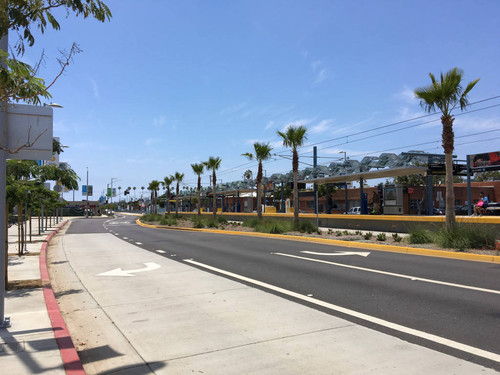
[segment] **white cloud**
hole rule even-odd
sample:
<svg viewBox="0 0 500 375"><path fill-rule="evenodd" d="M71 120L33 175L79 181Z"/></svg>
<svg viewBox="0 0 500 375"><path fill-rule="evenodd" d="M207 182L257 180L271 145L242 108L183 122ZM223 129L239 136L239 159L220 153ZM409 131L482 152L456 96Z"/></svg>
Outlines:
<svg viewBox="0 0 500 375"><path fill-rule="evenodd" d="M333 121L332 119L328 119L320 122L318 125L311 127L310 132L312 134L316 134L325 132L331 129L330 125L334 122Z"/></svg>
<svg viewBox="0 0 500 375"><path fill-rule="evenodd" d="M402 90L394 95L395 99L401 100L409 104L414 104L418 102L416 98L413 90L406 86L402 89Z"/></svg>
<svg viewBox="0 0 500 375"><path fill-rule="evenodd" d="M162 128L166 123L166 117L161 115L154 118L153 119L153 124L155 127Z"/></svg>
<svg viewBox="0 0 500 375"><path fill-rule="evenodd" d="M275 126L275 122L273 121L269 121L265 127L264 131L265 130L268 130L273 127Z"/></svg>
<svg viewBox="0 0 500 375"><path fill-rule="evenodd" d="M314 82L316 84L318 84L324 81L329 78L329 74L327 69L325 68L323 68L317 73L316 78Z"/></svg>
<svg viewBox="0 0 500 375"><path fill-rule="evenodd" d="M241 110L247 106L247 103L245 102L241 102L241 103L227 107L220 111L220 115L227 115L234 114Z"/></svg>
<svg viewBox="0 0 500 375"><path fill-rule="evenodd" d="M302 119L294 121L288 123L283 127L281 131L284 132L286 132L289 127L294 126L296 127L301 126L306 126L313 122L316 119Z"/></svg>
<svg viewBox="0 0 500 375"><path fill-rule="evenodd" d="M93 92L93 94L96 99L100 99L99 90L99 88L96 81L94 79L90 78L89 79L90 81L92 86Z"/></svg>
<svg viewBox="0 0 500 375"><path fill-rule="evenodd" d="M155 145L156 144L160 144L164 141L162 139L158 138L147 138L146 140L145 138L144 144L147 146Z"/></svg>
<svg viewBox="0 0 500 375"><path fill-rule="evenodd" d="M311 67L313 71L315 71L322 65L322 61L320 60L316 60L311 63Z"/></svg>

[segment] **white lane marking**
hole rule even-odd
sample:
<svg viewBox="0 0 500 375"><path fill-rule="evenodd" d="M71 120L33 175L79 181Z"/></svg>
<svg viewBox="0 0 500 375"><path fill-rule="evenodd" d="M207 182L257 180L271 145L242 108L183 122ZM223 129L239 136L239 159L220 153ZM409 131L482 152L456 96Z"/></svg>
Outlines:
<svg viewBox="0 0 500 375"><path fill-rule="evenodd" d="M155 250L159 253L163 253L162 254L167 252L163 250Z"/></svg>
<svg viewBox="0 0 500 375"><path fill-rule="evenodd" d="M129 238L127 237L123 237L124 240L127 240Z"/></svg>
<svg viewBox="0 0 500 375"><path fill-rule="evenodd" d="M141 242L137 242L134 244L138 245L142 245L142 243Z"/></svg>
<svg viewBox="0 0 500 375"><path fill-rule="evenodd" d="M118 268L113 270L98 274L97 276L123 276L130 277L135 276L134 273L138 273L143 272L156 270L157 269L161 266L155 263L143 263L147 266L144 268L132 270L123 270L122 268Z"/></svg>
<svg viewBox="0 0 500 375"><path fill-rule="evenodd" d="M345 314L382 326L401 332L425 339L431 341L465 352L498 362L500 362L500 355L477 348L435 335L407 327L365 314L329 303L307 296L256 280L237 274L220 269L188 259L184 259L185 262L214 271L218 273L275 291L295 298Z"/></svg>
<svg viewBox="0 0 500 375"><path fill-rule="evenodd" d="M326 253L317 252L307 251L301 251L301 253L303 253L315 255L334 256L353 255L357 255L361 256L366 257L371 254L369 253L371 252L344 252Z"/></svg>
<svg viewBox="0 0 500 375"><path fill-rule="evenodd" d="M460 288L495 294L500 294L500 291L458 284L423 278L389 272L365 268L361 267L338 263L323 260L304 257L289 254L279 253L270 253L276 255L300 259L315 262L328 264L341 267L353 269L386 275L396 277L407 279L414 281L419 281L448 286Z"/></svg>

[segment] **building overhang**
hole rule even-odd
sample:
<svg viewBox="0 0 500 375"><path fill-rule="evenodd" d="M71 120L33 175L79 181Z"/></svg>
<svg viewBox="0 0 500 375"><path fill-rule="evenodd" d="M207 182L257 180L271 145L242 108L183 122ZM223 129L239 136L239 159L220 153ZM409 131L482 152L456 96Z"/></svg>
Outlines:
<svg viewBox="0 0 500 375"><path fill-rule="evenodd" d="M362 178L364 180L376 179L383 178L389 178L401 176L405 176L418 174L425 175L427 174L427 168L425 167L409 166L411 167L402 167L363 172L346 175L333 176L313 179L301 180L297 182L304 183L314 183L319 184L340 183L354 181L358 181Z"/></svg>

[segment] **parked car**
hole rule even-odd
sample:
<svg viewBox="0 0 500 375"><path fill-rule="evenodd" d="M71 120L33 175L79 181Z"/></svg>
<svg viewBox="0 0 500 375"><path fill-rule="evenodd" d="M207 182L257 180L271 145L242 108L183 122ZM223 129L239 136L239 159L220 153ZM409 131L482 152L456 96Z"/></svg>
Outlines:
<svg viewBox="0 0 500 375"><path fill-rule="evenodd" d="M433 215L445 215L445 213L444 209L438 208L433 208Z"/></svg>
<svg viewBox="0 0 500 375"><path fill-rule="evenodd" d="M347 212L347 214L361 214L361 207L351 207Z"/></svg>

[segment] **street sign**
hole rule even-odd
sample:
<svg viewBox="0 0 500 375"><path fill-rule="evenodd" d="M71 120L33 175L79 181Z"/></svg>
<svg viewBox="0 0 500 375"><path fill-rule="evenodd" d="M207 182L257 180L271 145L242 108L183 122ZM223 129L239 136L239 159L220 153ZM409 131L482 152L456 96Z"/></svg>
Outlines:
<svg viewBox="0 0 500 375"><path fill-rule="evenodd" d="M50 160L52 157L53 135L53 111L51 107L45 107L20 104L6 104L7 111L0 106L0 111L7 115L7 127L6 132L7 136L6 140L2 140L0 146L9 150L7 157L8 159L27 160Z"/></svg>

